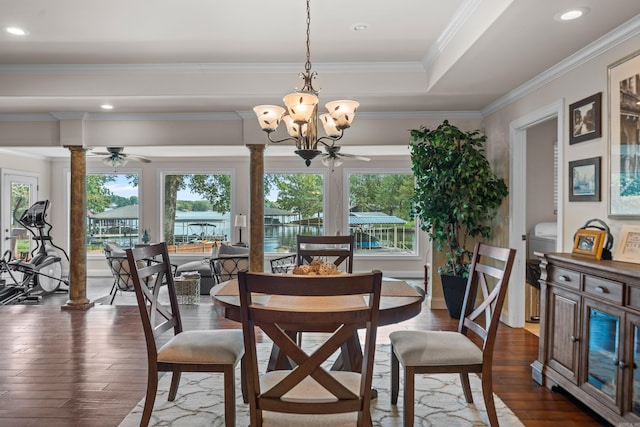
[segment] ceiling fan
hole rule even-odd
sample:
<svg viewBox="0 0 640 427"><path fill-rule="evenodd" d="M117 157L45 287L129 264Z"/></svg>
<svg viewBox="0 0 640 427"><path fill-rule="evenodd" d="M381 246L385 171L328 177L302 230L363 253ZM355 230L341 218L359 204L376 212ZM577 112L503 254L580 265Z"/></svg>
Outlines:
<svg viewBox="0 0 640 427"><path fill-rule="evenodd" d="M323 164L326 166L331 166L332 173L336 167L341 166L343 162L343 158L351 158L363 161L370 161L370 158L365 157L351 154L344 153L340 153L341 146L333 144L329 145L324 143L326 153L323 154L321 159Z"/></svg>
<svg viewBox="0 0 640 427"><path fill-rule="evenodd" d="M139 161L143 163L150 163L151 160L141 156L130 154L123 154L124 147L106 147L107 152L94 152L90 155L96 156L103 157L103 163L108 166L115 167L121 167L126 165L129 160Z"/></svg>

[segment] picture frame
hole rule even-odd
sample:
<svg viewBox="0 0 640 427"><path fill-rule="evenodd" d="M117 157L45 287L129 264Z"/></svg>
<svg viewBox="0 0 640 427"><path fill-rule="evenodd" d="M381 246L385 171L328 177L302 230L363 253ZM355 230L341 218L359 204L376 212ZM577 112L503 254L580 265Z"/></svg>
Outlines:
<svg viewBox="0 0 640 427"><path fill-rule="evenodd" d="M604 230L578 229L575 235L572 254L586 255L597 259L601 259L603 250L606 233Z"/></svg>
<svg viewBox="0 0 640 427"><path fill-rule="evenodd" d="M569 115L570 127L569 132L570 136L569 141L570 145L602 137L602 119L601 107L602 91L569 105Z"/></svg>
<svg viewBox="0 0 640 427"><path fill-rule="evenodd" d="M640 171L636 166L640 160L640 154L635 147L638 143L637 123L634 119L640 114L640 105L636 103L640 98L640 51L638 51L609 66L608 71L608 82L609 94L608 98L609 124L609 197L608 216L612 218L631 219L640 219Z"/></svg>
<svg viewBox="0 0 640 427"><path fill-rule="evenodd" d="M637 263L640 264L640 225L635 225L623 224L621 230L620 235L618 238L618 245L616 250L613 255L613 260L618 261Z"/></svg>
<svg viewBox="0 0 640 427"><path fill-rule="evenodd" d="M573 202L596 201L601 201L600 175L601 163L601 157L596 157L585 159L569 162L569 201Z"/></svg>

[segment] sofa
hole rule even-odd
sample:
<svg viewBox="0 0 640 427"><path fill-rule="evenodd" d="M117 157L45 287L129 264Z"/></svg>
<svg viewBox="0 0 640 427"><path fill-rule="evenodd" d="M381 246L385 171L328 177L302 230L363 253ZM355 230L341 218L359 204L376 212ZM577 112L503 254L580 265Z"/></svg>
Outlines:
<svg viewBox="0 0 640 427"><path fill-rule="evenodd" d="M212 287L217 284L216 279L212 274L210 265L211 259L223 257L249 257L249 250L247 247L233 246L222 243L220 246L214 245L212 250L211 257L207 257L202 259L189 262L178 266L176 276L180 276L182 273L189 272L198 272L200 275L200 295L208 295Z"/></svg>

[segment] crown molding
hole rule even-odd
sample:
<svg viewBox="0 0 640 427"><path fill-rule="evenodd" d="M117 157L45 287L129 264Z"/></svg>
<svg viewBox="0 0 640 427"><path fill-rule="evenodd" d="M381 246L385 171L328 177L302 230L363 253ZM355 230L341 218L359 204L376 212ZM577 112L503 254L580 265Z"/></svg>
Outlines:
<svg viewBox="0 0 640 427"><path fill-rule="evenodd" d="M139 73L228 73L298 73L301 68L301 64L285 63L274 64L260 63L184 63L180 64L0 64L0 74L62 75L67 74L116 74ZM324 72L356 73L369 72L425 72L422 62L400 62L314 63L314 70Z"/></svg>
<svg viewBox="0 0 640 427"><path fill-rule="evenodd" d="M482 116L486 117L504 108L510 104L541 88L556 79L575 69L611 49L620 44L640 34L640 14L613 30L572 55L566 58L558 63L489 105L481 110Z"/></svg>

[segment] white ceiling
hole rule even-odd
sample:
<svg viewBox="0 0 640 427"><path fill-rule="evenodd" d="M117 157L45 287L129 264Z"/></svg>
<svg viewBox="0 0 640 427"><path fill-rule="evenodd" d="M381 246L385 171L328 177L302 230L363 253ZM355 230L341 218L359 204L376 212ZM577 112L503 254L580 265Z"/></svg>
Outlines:
<svg viewBox="0 0 640 427"><path fill-rule="evenodd" d="M0 115L89 113L100 114L248 113L257 104L280 104L283 95L302 85L297 73L304 69L306 8L304 0L276 0L268 2L251 0L108 0L0 0L0 27L21 26L30 33L22 38L0 32ZM640 14L639 0L311 0L311 63L318 76L314 84L321 92L321 101L350 98L361 102L360 112L480 111L546 70ZM564 23L553 18L559 13L575 6L589 9L585 17ZM107 101L115 106L111 113L103 113L99 106ZM352 29L355 24L367 24L367 30L357 32Z"/></svg>

